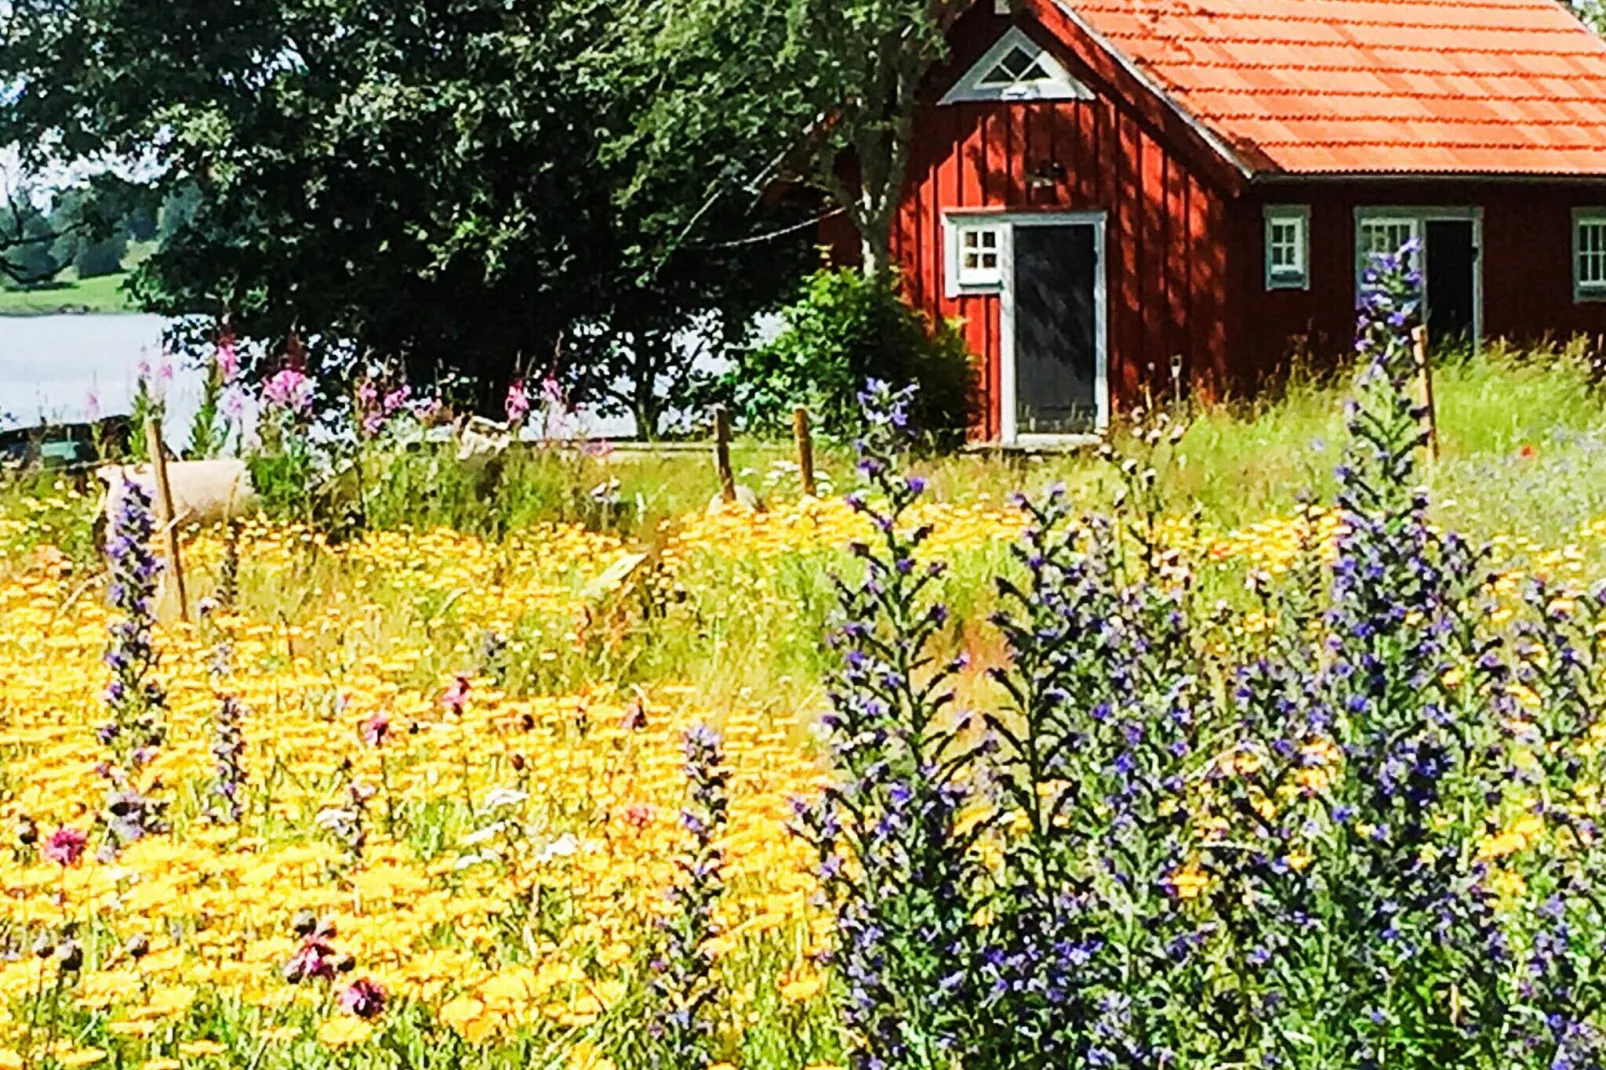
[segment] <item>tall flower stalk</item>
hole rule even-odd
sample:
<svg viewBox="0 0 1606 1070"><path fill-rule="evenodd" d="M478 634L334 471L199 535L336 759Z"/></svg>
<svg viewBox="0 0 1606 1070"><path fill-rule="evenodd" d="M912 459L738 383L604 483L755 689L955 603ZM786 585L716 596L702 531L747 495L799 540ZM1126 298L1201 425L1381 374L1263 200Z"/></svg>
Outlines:
<svg viewBox="0 0 1606 1070"><path fill-rule="evenodd" d="M126 481L114 497L105 550L110 574L108 597L114 616L104 660L112 676L103 696L111 718L96 733L112 756L101 768L109 783L108 799L101 820L107 834L106 850L112 852L150 832L161 831L165 803L147 797L139 787L139 771L150 762L165 736L165 693L153 675L159 659L153 640L154 609L161 564L149 548L154 529L149 493L135 481Z"/></svg>
<svg viewBox="0 0 1606 1070"><path fill-rule="evenodd" d="M965 781L976 752L964 719L952 716L952 681L962 663L940 659L933 643L948 621L945 608L930 598L930 588L943 573L941 563L920 560L931 528L912 524L911 511L925 490L924 480L898 471L899 455L907 439L910 393L872 382L861 398L871 429L859 446L859 471L867 486L848 500L870 523L875 537L852 547L864 570L858 580L837 579L840 613L831 642L840 658L823 724L835 772L820 801L802 813L803 827L818 849L824 888L837 914L835 966L848 992L842 1010L851 1066L858 1068L943 1068L961 1065L974 1038L966 1025L976 1010L971 893L979 863L971 848L986 829L986 821L965 822L965 808L973 799Z"/></svg>
<svg viewBox="0 0 1606 1070"><path fill-rule="evenodd" d="M240 701L222 686L232 671L232 646L226 641L218 643L209 672L214 680L216 708L213 720L213 740L211 751L214 761L214 774L210 788L211 802L207 811L213 821L228 824L239 824L244 814L244 798L247 779L245 767L244 708Z"/></svg>
<svg viewBox="0 0 1606 1070"><path fill-rule="evenodd" d="M1187 773L1197 762L1198 708L1202 702L1185 610L1186 583L1160 586L1143 577L1187 574L1156 546L1130 579L1123 573L1115 523L1095 516L1074 522L1063 491L1055 488L1038 503L1018 498L1029 528L1013 553L1028 582L998 581L1005 609L994 618L1009 644L1010 662L991 673L1010 699L1005 711L987 718L999 746L993 758L1001 799L1019 833L1005 839L996 924L986 956L994 1061L1001 1065L1159 1066L1180 1060L1199 1013L1193 996L1200 932L1187 907L1199 888L1191 846Z"/></svg>
<svg viewBox="0 0 1606 1070"><path fill-rule="evenodd" d="M685 732L684 747L687 800L681 816L686 833L686 846L677 861L677 879L668 894L668 911L662 922L662 945L653 965L652 1065L663 1070L702 1070L711 1064L712 1004L717 995L716 962L709 943L719 934L715 914L723 890L721 841L727 824L729 775L719 734L706 725L697 725Z"/></svg>

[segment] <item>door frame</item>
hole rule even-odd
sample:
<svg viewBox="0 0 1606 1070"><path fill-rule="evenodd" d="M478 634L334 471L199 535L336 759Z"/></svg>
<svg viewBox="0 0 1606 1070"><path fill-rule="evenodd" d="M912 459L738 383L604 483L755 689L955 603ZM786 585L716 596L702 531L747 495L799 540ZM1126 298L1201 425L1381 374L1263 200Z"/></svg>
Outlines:
<svg viewBox="0 0 1606 1070"><path fill-rule="evenodd" d="M1096 441L1109 428L1110 408L1108 375L1106 233L1108 213L1104 210L1066 211L1001 211L997 209L956 209L943 212L945 291L952 297L979 294L996 294L1000 300L999 379L999 444L1007 446L1066 446ZM1094 338L1096 423L1094 433L1020 434L1017 429L1014 232L1017 227L1072 226L1093 226L1094 278ZM957 227L965 223L985 223L1002 228L999 282L988 287L960 287L957 282Z"/></svg>
<svg viewBox="0 0 1606 1070"><path fill-rule="evenodd" d="M1427 222L1471 222L1474 258L1473 269L1473 309L1472 342L1474 350L1481 348L1484 309L1483 294L1484 243L1483 226L1483 208L1478 206L1419 206L1361 205L1353 209L1352 251L1355 263L1354 280L1355 306L1359 307L1365 263L1360 244L1362 223L1370 221L1399 221L1412 223L1414 237L1422 249L1419 271L1422 279L1422 324L1428 321L1430 310L1428 304L1428 265L1426 227Z"/></svg>

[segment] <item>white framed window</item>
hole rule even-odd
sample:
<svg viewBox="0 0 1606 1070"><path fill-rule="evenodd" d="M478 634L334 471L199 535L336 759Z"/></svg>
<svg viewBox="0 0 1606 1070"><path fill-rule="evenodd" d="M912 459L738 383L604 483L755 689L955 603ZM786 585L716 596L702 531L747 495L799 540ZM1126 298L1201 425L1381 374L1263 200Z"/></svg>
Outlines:
<svg viewBox="0 0 1606 1070"><path fill-rule="evenodd" d="M1357 238L1358 255L1362 269L1368 266L1373 256L1385 254L1389 255L1396 254L1409 243L1416 242L1420 245L1419 234L1420 220L1412 218L1373 217L1360 220Z"/></svg>
<svg viewBox="0 0 1606 1070"><path fill-rule="evenodd" d="M1575 301L1606 301L1606 209L1575 209L1573 216L1573 273Z"/></svg>
<svg viewBox="0 0 1606 1070"><path fill-rule="evenodd" d="M1267 290L1288 289L1309 290L1309 206L1266 206L1264 215L1265 231L1265 285Z"/></svg>
<svg viewBox="0 0 1606 1070"><path fill-rule="evenodd" d="M950 218L946 220L948 291L950 296L969 291L993 292L1002 288L1004 279L1006 228L1001 222L985 218Z"/></svg>
<svg viewBox="0 0 1606 1070"><path fill-rule="evenodd" d="M1087 100L1095 98L1092 91L1069 73L1062 63L1018 27L1011 26L1000 38L959 80L939 102L944 105L976 101Z"/></svg>
<svg viewBox="0 0 1606 1070"><path fill-rule="evenodd" d="M1418 253L1408 253L1405 260L1406 269L1417 271L1419 279L1423 259L1420 255L1423 220L1419 217L1379 215L1359 218L1356 234L1357 297L1369 292L1368 276L1377 257L1397 254L1408 245Z"/></svg>

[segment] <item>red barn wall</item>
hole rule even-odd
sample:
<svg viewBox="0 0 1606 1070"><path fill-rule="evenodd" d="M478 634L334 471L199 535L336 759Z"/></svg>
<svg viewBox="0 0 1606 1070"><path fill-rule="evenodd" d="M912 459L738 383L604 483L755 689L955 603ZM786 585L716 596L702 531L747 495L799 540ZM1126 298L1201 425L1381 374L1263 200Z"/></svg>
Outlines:
<svg viewBox="0 0 1606 1070"><path fill-rule="evenodd" d="M1168 392L1172 356L1181 356L1192 385L1214 394L1226 380L1233 336L1226 295L1228 192L1222 179L1187 150L1181 120L1123 84L1106 54L1069 50L1053 33L1075 41L1074 28L1045 26L1023 17L1021 27L1058 56L1097 96L1091 101L939 104L935 103L1013 21L978 3L954 30L951 62L933 77L928 98L918 117L905 194L894 234L894 250L910 301L933 315L960 320L972 351L978 355L985 421L977 433L990 440L999 434L1000 300L995 294L945 298L942 221L944 210L987 208L1015 211L1106 211L1106 240L1101 263L1106 277L1108 368L1113 412L1142 402L1145 383ZM1056 161L1066 177L1047 189L1029 185L1027 172ZM1035 12L1048 23L1058 17L1051 8Z"/></svg>
<svg viewBox="0 0 1606 1070"><path fill-rule="evenodd" d="M1317 362L1327 365L1351 349L1355 320L1355 210L1361 206L1483 209L1481 262L1484 339L1505 338L1518 343L1606 333L1606 302L1574 302L1572 266L1572 214L1574 207L1606 207L1606 186L1542 181L1423 182L1374 179L1273 184L1258 187L1231 206L1232 287L1236 302L1245 310L1241 349L1232 355L1237 381L1249 387L1261 376L1285 368L1294 352L1304 346ZM1265 291L1263 211L1266 204L1301 204L1310 206L1310 290Z"/></svg>
<svg viewBox="0 0 1606 1070"><path fill-rule="evenodd" d="M893 248L910 302L933 315L958 320L978 363L983 415L978 437L999 437L1000 297L992 294L945 297L942 213L950 210L1103 211L1107 214L1102 262L1106 286L1108 375L1113 413L1141 404L1147 390L1169 392L1171 359L1181 356L1188 386L1199 397L1243 396L1286 369L1296 351L1328 366L1350 351L1354 326L1355 209L1359 206L1481 207L1483 336L1523 342L1606 332L1606 302L1574 303L1571 258L1573 207L1606 207L1606 185L1556 181L1427 181L1379 179L1246 182L1191 126L1052 5L1041 0L1017 0L1014 16L998 16L990 4L975 4L953 29L951 60L932 76L916 125L904 196L893 235ZM1051 51L1096 95L1093 101L936 103L1013 22ZM1310 289L1265 291L1263 212L1266 203L1310 206ZM1065 176L1046 188L1028 183L1028 172L1056 162ZM839 217L825 234L850 257L851 229Z"/></svg>

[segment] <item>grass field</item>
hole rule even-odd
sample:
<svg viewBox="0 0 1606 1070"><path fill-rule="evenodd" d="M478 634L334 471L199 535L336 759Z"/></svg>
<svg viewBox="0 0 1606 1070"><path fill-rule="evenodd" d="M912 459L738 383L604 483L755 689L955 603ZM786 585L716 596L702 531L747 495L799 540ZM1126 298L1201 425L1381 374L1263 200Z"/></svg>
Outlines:
<svg viewBox="0 0 1606 1070"><path fill-rule="evenodd" d="M670 888L685 877L683 732L708 722L723 731L730 807L719 842L724 888L697 953L712 963L710 1057L743 1070L800 1070L843 1063L842 980L822 956L835 932L812 851L789 832L795 799L817 797L827 764L815 741L835 654L822 643L835 603L833 573L858 574L844 546L872 529L836 496L855 485L851 459L839 449L821 451L830 497L801 501L785 447L739 443L735 465L768 510L709 510L717 483L705 457L520 454L491 469L429 452L371 458L363 489L368 530L337 531L266 519L248 525L232 552L218 530L190 532L183 547L191 598L209 604L205 621L155 626L164 737L131 786L164 805L149 834L100 862L108 764L128 759L104 734L107 636L120 618L90 543L90 499L65 481L15 481L0 492L0 828L35 831L0 849L0 998L0 1068L110 1066L164 1070L210 1067L627 1068L661 1065L652 1053ZM1438 376L1444 458L1430 473L1437 520L1490 541L1505 598L1535 572L1568 586L1606 577L1606 409L1576 355L1495 353L1446 365ZM1274 401L1197 413L1179 444L1154 453L1163 539L1187 561L1199 600L1231 609L1209 643L1253 644L1269 627L1244 579L1260 569L1283 578L1332 537L1331 522L1301 513L1306 499L1329 502L1343 441L1342 385L1299 384ZM1107 509L1117 482L1109 465L1085 454L1050 458L947 457L916 462L931 490L917 517L933 529L924 553L950 564L936 591L953 612L939 649L969 655L960 696L985 709L1001 702L983 670L1005 663L994 580L1023 574L1008 550L1025 525L1008 494L1064 482L1080 506Z"/></svg>
<svg viewBox="0 0 1606 1070"><path fill-rule="evenodd" d="M128 276L124 273L82 280L69 280L43 288L24 290L0 289L0 316L31 316L67 313L119 313L135 311L128 297L121 289Z"/></svg>

